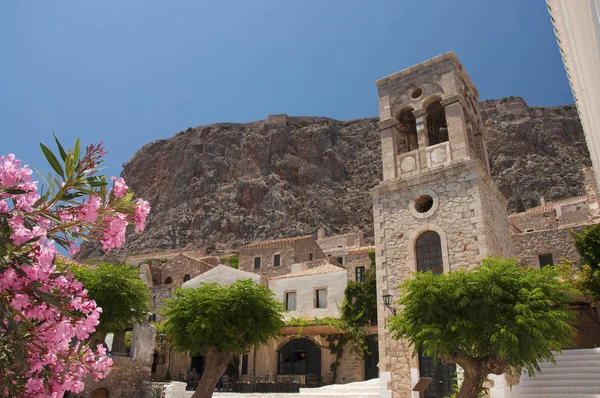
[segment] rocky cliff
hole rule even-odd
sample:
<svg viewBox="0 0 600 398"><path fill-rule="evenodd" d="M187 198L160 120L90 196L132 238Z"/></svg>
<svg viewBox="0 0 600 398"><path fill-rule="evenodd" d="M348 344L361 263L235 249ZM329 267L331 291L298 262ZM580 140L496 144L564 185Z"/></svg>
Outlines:
<svg viewBox="0 0 600 398"><path fill-rule="evenodd" d="M381 180L380 145L376 118L342 121L316 117L280 117L244 124L223 123L191 128L168 139L150 143L141 148L125 166L123 176L138 195L151 201L152 209L145 233L129 235L127 245L116 254L140 253L175 249L207 247L225 250L252 241L314 233L318 227L326 227L333 233L362 229L367 238L372 237L373 227L370 189ZM510 201L512 211L517 207L517 198L527 206L533 205L541 193L549 200L583 194L578 171L590 161L575 107L531 108L519 97L481 102L482 115L488 129L490 159L495 180ZM100 255L97 245L87 245L82 248L81 258Z"/></svg>

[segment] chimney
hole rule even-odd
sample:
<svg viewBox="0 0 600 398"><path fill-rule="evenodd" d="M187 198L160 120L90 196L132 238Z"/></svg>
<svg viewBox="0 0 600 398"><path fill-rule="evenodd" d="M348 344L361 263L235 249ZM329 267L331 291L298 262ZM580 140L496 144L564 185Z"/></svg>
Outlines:
<svg viewBox="0 0 600 398"><path fill-rule="evenodd" d="M325 238L325 229L323 228L319 228L317 232L317 240L319 240Z"/></svg>
<svg viewBox="0 0 600 398"><path fill-rule="evenodd" d="M544 197L542 194L539 199L540 203L540 206L546 206L546 202Z"/></svg>

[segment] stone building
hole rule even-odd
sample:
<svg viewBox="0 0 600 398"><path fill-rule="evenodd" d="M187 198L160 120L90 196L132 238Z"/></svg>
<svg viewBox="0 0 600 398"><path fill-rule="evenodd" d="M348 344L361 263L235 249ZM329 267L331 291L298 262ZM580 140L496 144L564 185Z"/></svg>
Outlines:
<svg viewBox="0 0 600 398"><path fill-rule="evenodd" d="M328 317L338 318L348 279L346 269L338 265L331 264L326 258L291 265L289 273L272 277L267 277L221 265L183 284L183 288L194 288L208 282L216 282L224 285L233 283L238 279L252 279L255 283L265 284L283 304L285 311L284 317L287 321L298 317L305 320L315 320ZM246 355L242 356L228 372L230 376L252 376L273 380L277 376L293 377L306 383L328 384L334 381L331 366L336 360L335 355L325 348L328 344L325 337L329 334L340 333L337 329L318 322L307 326L289 326L284 328L279 335L264 345L254 348ZM338 364L336 383L347 383L377 377L375 352L366 358L361 358L348 343ZM198 356L189 361L201 370L203 366L202 357ZM376 327L369 327L364 330L374 338L376 332Z"/></svg>
<svg viewBox="0 0 600 398"><path fill-rule="evenodd" d="M326 258L324 252L311 235L303 236L258 242L243 246L239 250L239 269L245 271L251 272L270 277L282 275L290 273L292 264L317 260Z"/></svg>
<svg viewBox="0 0 600 398"><path fill-rule="evenodd" d="M317 243L328 258L332 259L347 270L348 281L364 281L365 273L368 269L371 261L369 255L369 251L375 251L375 246L366 246L362 231L351 233L326 237L324 229L319 229L318 234Z"/></svg>
<svg viewBox="0 0 600 398"><path fill-rule="evenodd" d="M506 208L507 201L494 184L491 178L486 146L486 136L478 108L478 92L453 52L449 52L375 82L378 87L383 170L383 181L373 189L375 245L376 249L380 370L382 379L387 380L387 396L410 397L412 386L423 376L432 377L434 381L427 391L435 396L450 395L455 366L434 365L432 359L420 356L412 358L412 349L406 341L393 340L385 326L390 315L381 298L386 292L395 296L397 286L415 271L431 271L438 273L477 266L483 258L489 255L510 257L513 253Z"/></svg>
<svg viewBox="0 0 600 398"><path fill-rule="evenodd" d="M550 202L545 202L544 197L540 198L540 206L529 209L523 212L510 215L509 218L515 255L523 266L533 266L537 268L554 265L564 259L579 264L580 257L574 243L572 232L579 233L586 227L600 222L598 198L593 172L591 168L586 168L581 171L586 195Z"/></svg>

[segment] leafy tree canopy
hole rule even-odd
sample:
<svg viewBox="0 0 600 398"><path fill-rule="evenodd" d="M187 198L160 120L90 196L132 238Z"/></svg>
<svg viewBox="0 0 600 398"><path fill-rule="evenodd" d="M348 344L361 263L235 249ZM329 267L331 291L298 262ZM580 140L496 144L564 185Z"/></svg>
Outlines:
<svg viewBox="0 0 600 398"><path fill-rule="evenodd" d="M166 300L162 310L165 318L164 327L165 334L176 350L194 355L201 354L205 355L206 366L202 377L192 398L211 398L216 383L225 370L228 362L235 356L240 355L253 346L266 343L279 332L284 325L282 314L282 305L266 287L256 284L250 279L243 279L230 285L222 286L216 283L206 283L195 289L177 289L172 298Z"/></svg>
<svg viewBox="0 0 600 398"><path fill-rule="evenodd" d="M69 269L88 291L88 295L95 300L98 306L103 309L99 319L100 323L97 329L100 333L106 333L124 329L130 323L140 322L146 320L147 314L150 309L150 293L148 287L138 276L138 271L127 266L120 266L108 263L101 263L93 267L69 265Z"/></svg>
<svg viewBox="0 0 600 398"><path fill-rule="evenodd" d="M536 270L518 266L517 261L498 258L487 258L475 270L462 270L435 276L431 272L414 274L414 278L406 280L399 288L401 295L398 303L402 309L390 322L389 326L395 339L406 338L414 345L415 354L420 348L427 355L446 363L458 363L465 371L465 378L458 397L476 397L481 390L483 382L489 373L502 374L511 367L527 369L530 374L539 369L538 360L553 360L552 350L560 350L570 342L574 329L566 322L574 318L573 312L565 309L572 298L573 289L569 283L558 278L558 271L551 267Z"/></svg>
<svg viewBox="0 0 600 398"><path fill-rule="evenodd" d="M187 352L191 354L205 353L209 348L215 348L220 352L229 352L239 356L254 345L265 343L284 326L281 303L274 297L272 291L247 279L237 281L233 284L224 286L214 283L206 283L195 289L177 289L172 298L165 300L163 311L165 319L165 331L178 351Z"/></svg>
<svg viewBox="0 0 600 398"><path fill-rule="evenodd" d="M370 321L377 318L376 276L375 271L375 252L370 250L369 255L372 263L365 273L365 278L364 282L349 281L345 291L345 296L341 308L341 319L350 326L357 328L363 326L369 325Z"/></svg>
<svg viewBox="0 0 600 398"><path fill-rule="evenodd" d="M600 269L600 224L585 228L581 234L573 233L576 247L582 258L583 262L589 265L593 270Z"/></svg>

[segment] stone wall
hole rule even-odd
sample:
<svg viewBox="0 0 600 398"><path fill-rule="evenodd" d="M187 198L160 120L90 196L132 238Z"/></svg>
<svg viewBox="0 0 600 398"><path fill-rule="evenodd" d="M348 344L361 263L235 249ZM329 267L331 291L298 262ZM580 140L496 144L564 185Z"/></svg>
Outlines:
<svg viewBox="0 0 600 398"><path fill-rule="evenodd" d="M327 237L321 238L317 240L318 244L325 253L338 251L336 250L340 249L345 249L349 247L357 247L364 246L365 244L362 232L356 232L352 233Z"/></svg>
<svg viewBox="0 0 600 398"><path fill-rule="evenodd" d="M113 364L107 377L96 382L89 376L86 378L84 391L77 396L80 398L91 398L94 391L100 388L105 388L109 393L109 397L114 398L130 398L139 392L142 387L142 382L150 380L151 372L151 364L132 358L112 356Z"/></svg>
<svg viewBox="0 0 600 398"><path fill-rule="evenodd" d="M256 273L264 276L271 277L277 276L289 273L291 272L291 265L295 263L295 251L293 246L283 246L285 247L257 249L241 249L239 259L239 269L244 271ZM257 256L261 258L261 264L260 269L254 269L254 260ZM273 264L275 254L280 254L280 266L275 267Z"/></svg>
<svg viewBox="0 0 600 398"><path fill-rule="evenodd" d="M321 248L314 239L307 239L305 240L300 240L294 243L294 247L295 253L294 255L295 263L310 261L319 259L326 258L325 254Z"/></svg>
<svg viewBox="0 0 600 398"><path fill-rule="evenodd" d="M539 260L538 255L551 253L555 264L559 262L561 258L573 261L576 263L580 263L580 256L575 246L571 231L581 232L584 227L578 227L576 228L565 228L537 231L527 233L515 234L511 236L515 252L513 253L519 260L522 265L526 266L531 265L539 269Z"/></svg>
<svg viewBox="0 0 600 398"><path fill-rule="evenodd" d="M162 318L159 309L162 308L164 301L166 298L170 297L171 293L175 290L176 286L172 285L161 285L159 286L154 286L150 288L151 293L151 297L152 311L156 316L157 321L160 321Z"/></svg>
<svg viewBox="0 0 600 398"><path fill-rule="evenodd" d="M187 275L191 279L213 268L211 265L205 262L188 256L184 254L180 254L162 265L161 270L162 284L166 284L167 278L171 278L173 285L179 287L184 281L184 279Z"/></svg>
<svg viewBox="0 0 600 398"><path fill-rule="evenodd" d="M589 208L588 204L583 199L581 202L571 203L560 207L560 214L558 217L560 226L585 222L589 221Z"/></svg>
<svg viewBox="0 0 600 398"><path fill-rule="evenodd" d="M483 225L477 225L478 229L483 229L483 233L476 237L479 244L480 255L485 256L490 255L495 256L512 257L513 253L507 209L508 201L494 184L481 163L477 162L476 165L479 171L476 175L471 174L479 180L478 187L479 191L480 209L475 209L475 214L481 209Z"/></svg>
<svg viewBox="0 0 600 398"><path fill-rule="evenodd" d="M365 376L365 363L363 358L352 349L352 342L348 342L343 348L343 354L339 361L339 364L337 370L337 375L336 384L342 384L364 380Z"/></svg>
<svg viewBox="0 0 600 398"><path fill-rule="evenodd" d="M240 248L239 261L239 269L244 271L256 273L268 277L274 277L290 273L292 264L311 261L312 255L312 261L325 258L326 257L322 250L315 240L311 237L294 238L284 239L280 241L269 241L251 245ZM257 256L261 258L261 265L260 269L254 269L254 260ZM276 254L280 254L280 265L276 266L272 265Z"/></svg>
<svg viewBox="0 0 600 398"><path fill-rule="evenodd" d="M343 262L342 266L347 270L348 281L356 281L356 267L365 267L365 271L370 268L371 262L368 252L371 250L375 250L375 246L367 246L358 249L350 250L347 254L343 256Z"/></svg>

